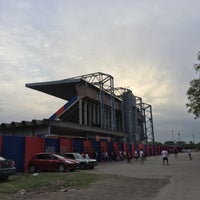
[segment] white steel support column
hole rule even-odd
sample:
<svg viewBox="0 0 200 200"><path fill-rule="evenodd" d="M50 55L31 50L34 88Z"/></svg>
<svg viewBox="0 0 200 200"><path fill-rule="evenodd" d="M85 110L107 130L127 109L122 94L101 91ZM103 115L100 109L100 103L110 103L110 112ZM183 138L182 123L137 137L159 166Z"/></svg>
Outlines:
<svg viewBox="0 0 200 200"><path fill-rule="evenodd" d="M84 125L87 125L87 102L85 101L83 102L84 112Z"/></svg>
<svg viewBox="0 0 200 200"><path fill-rule="evenodd" d="M97 124L96 117L96 105L94 105L93 108L93 123L96 124Z"/></svg>
<svg viewBox="0 0 200 200"><path fill-rule="evenodd" d="M97 122L100 126L100 109L98 104L97 109Z"/></svg>
<svg viewBox="0 0 200 200"><path fill-rule="evenodd" d="M82 119L82 99L80 99L79 102L79 124L83 125L82 124L83 122Z"/></svg>
<svg viewBox="0 0 200 200"><path fill-rule="evenodd" d="M91 127L92 121L92 107L91 102L88 102L88 109L89 113L88 111L89 115L88 118L89 116L88 125L90 125Z"/></svg>

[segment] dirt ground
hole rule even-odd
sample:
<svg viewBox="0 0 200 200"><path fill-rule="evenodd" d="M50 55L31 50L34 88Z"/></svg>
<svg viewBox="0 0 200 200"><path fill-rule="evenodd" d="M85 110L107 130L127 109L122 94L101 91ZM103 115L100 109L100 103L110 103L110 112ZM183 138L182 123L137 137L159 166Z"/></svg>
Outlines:
<svg viewBox="0 0 200 200"><path fill-rule="evenodd" d="M77 199L86 200L90 199L97 200L107 200L105 199L114 200L126 200L135 199L135 200L147 199L154 196L162 186L168 183L168 179L154 179L136 178L128 177L120 175L107 175L101 174L100 179L96 182L90 187L82 189L74 189L72 188L68 190L48 193L35 194L31 193L19 194L11 199L38 200L53 200L57 199L62 200L73 200Z"/></svg>
<svg viewBox="0 0 200 200"><path fill-rule="evenodd" d="M194 159L189 161L187 154L180 154L177 160L172 154L169 159L169 165L162 165L162 160L161 156L147 158L144 165L139 162L132 161L131 164L125 161L101 163L93 170L88 171L86 172L98 174L100 179L87 188L82 189L70 188L55 192L41 193L34 194L32 193L23 193L13 196L12 200L53 200L57 199L62 200L87 200L89 199L96 200L163 200L167 199L174 200L180 199L187 200L199 200L200 192L199 188L200 176L196 176L199 174L200 162L200 152L193 155Z"/></svg>
<svg viewBox="0 0 200 200"><path fill-rule="evenodd" d="M62 200L73 200L77 199L86 200L90 199L97 200L108 200L106 199L113 200L128 200L135 199L133 200L142 199L147 199L154 196L158 192L160 188L167 184L170 180L167 178L139 178L130 176L130 170L134 169L133 163L130 164L125 161L119 161L121 162L104 163L99 165L96 170L86 171L87 172L94 173L98 174L100 178L94 183L90 187L82 189L70 188L55 192L33 193L29 193L25 191L20 191L12 197L12 200L21 200L19 199L28 200L53 200L57 199ZM126 173L119 175L118 170L124 169L128 166ZM112 173L108 174L111 169ZM141 165L137 163L138 167ZM108 173L104 173L104 169L106 172Z"/></svg>

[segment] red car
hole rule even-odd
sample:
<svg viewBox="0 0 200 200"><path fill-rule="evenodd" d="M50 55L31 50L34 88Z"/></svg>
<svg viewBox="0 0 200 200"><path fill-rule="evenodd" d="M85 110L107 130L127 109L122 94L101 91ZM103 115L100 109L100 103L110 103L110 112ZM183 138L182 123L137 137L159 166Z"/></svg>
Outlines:
<svg viewBox="0 0 200 200"><path fill-rule="evenodd" d="M31 158L28 164L28 168L30 173L33 173L37 171L54 171L63 172L68 170L70 171L74 171L78 165L78 162L75 161L71 159L67 159L62 156L52 153L37 153Z"/></svg>

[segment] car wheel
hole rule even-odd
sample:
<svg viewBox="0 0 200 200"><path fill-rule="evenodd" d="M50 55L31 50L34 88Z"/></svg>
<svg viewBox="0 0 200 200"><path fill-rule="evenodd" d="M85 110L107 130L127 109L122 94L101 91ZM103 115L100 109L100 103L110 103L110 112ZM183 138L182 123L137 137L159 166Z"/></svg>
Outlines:
<svg viewBox="0 0 200 200"><path fill-rule="evenodd" d="M80 169L85 169L86 167L84 163L80 163Z"/></svg>
<svg viewBox="0 0 200 200"><path fill-rule="evenodd" d="M36 167L33 165L32 164L29 168L29 172L32 173L36 172Z"/></svg>
<svg viewBox="0 0 200 200"><path fill-rule="evenodd" d="M91 168L89 169L94 169L94 165L89 167Z"/></svg>
<svg viewBox="0 0 200 200"><path fill-rule="evenodd" d="M9 176L2 176L1 178L0 176L0 180L3 181L7 180Z"/></svg>
<svg viewBox="0 0 200 200"><path fill-rule="evenodd" d="M61 163L58 167L58 171L60 172L64 172L65 170L65 166L62 164Z"/></svg>

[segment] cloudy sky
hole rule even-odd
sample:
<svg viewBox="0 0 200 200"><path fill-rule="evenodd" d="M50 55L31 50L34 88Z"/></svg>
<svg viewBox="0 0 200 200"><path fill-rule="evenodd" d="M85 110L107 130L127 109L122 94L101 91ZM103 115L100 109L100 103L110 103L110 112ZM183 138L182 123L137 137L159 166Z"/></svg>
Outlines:
<svg viewBox="0 0 200 200"><path fill-rule="evenodd" d="M197 54L200 49L200 0L173 0L169 1L157 0L53 0L0 0L0 85L0 123L7 122L48 118L65 103L64 101L43 93L25 87L25 83L59 80L76 76L97 72L107 73L113 76L115 87L129 87L135 95L141 97L144 102L152 105L155 137L155 141L178 140L200 142L200 119L195 120L193 115L188 113L185 105L187 101L186 93L190 81L197 76L192 66L197 62ZM177 137L180 132L180 138Z"/></svg>

